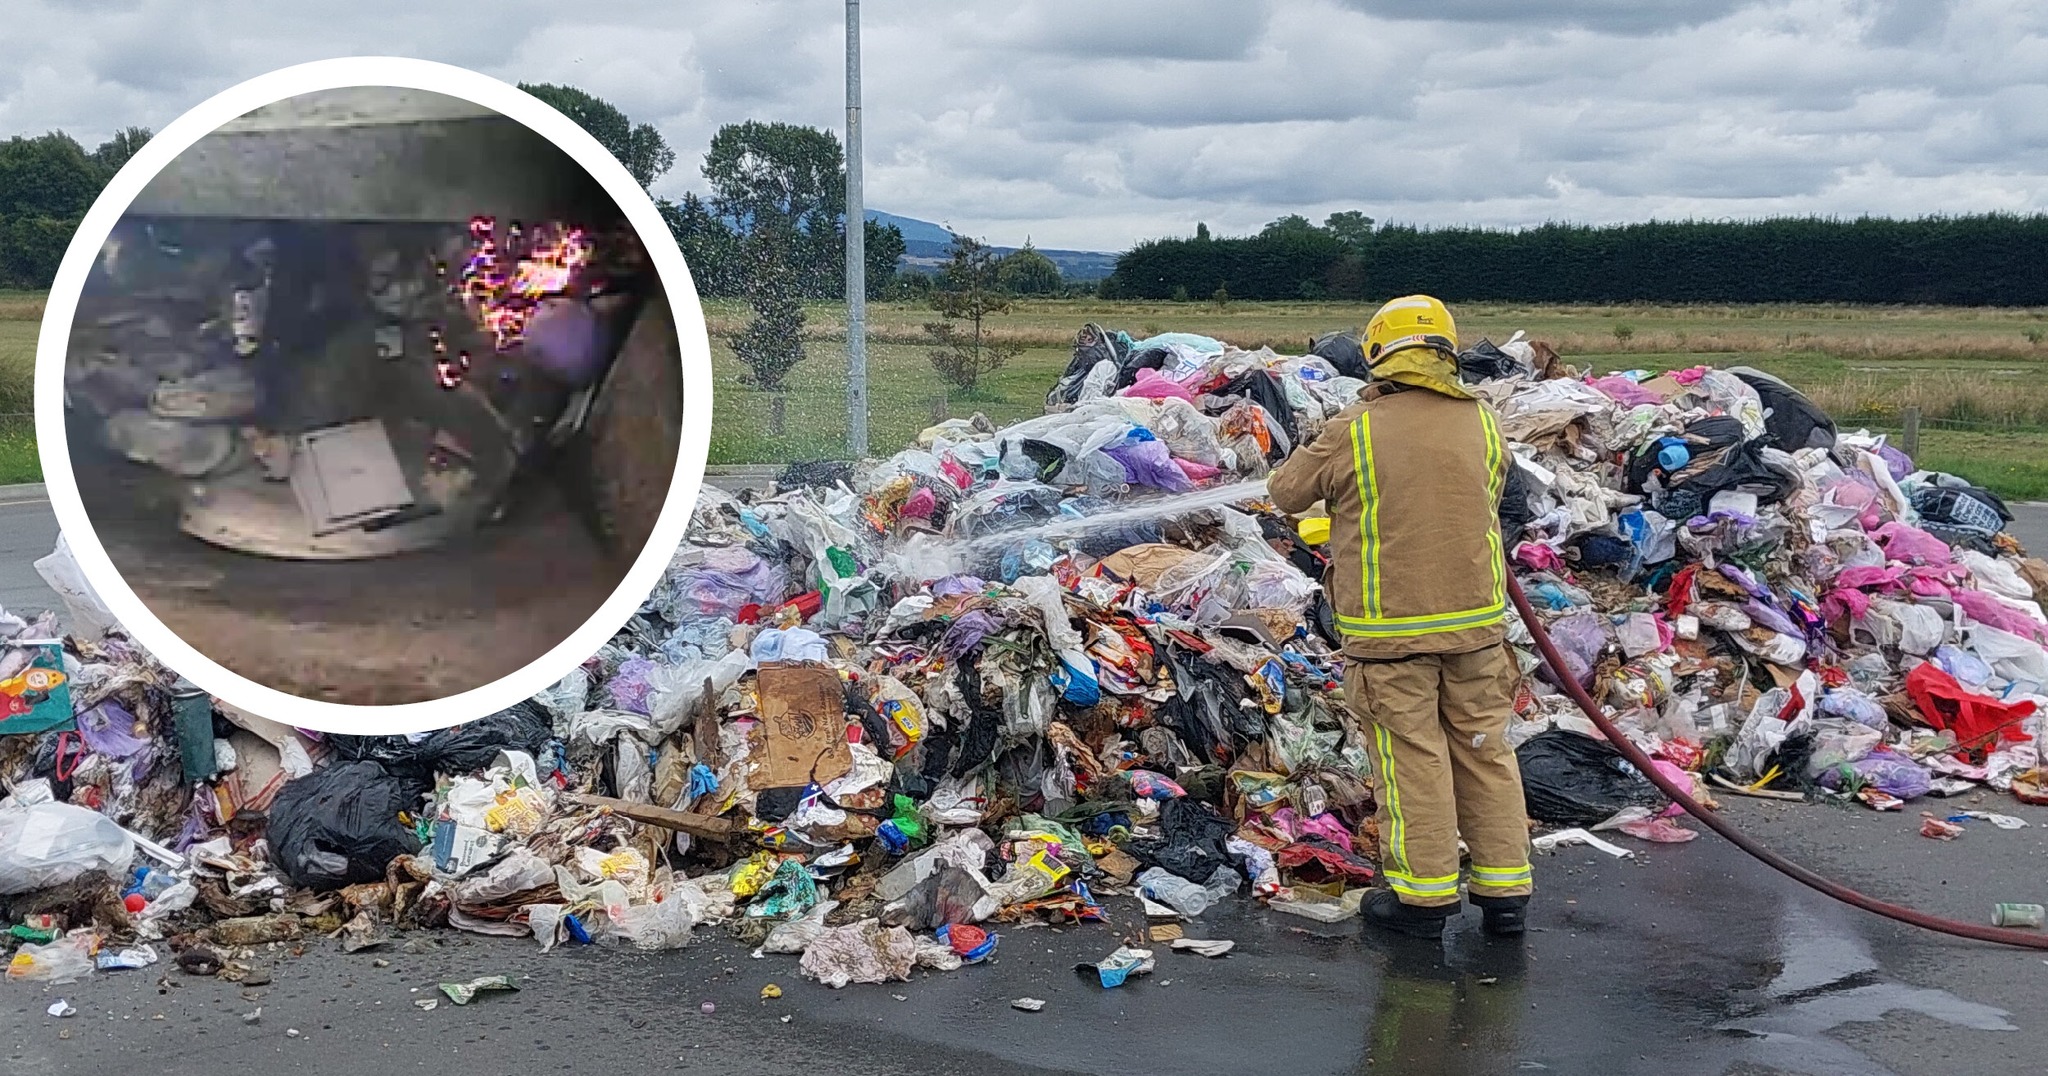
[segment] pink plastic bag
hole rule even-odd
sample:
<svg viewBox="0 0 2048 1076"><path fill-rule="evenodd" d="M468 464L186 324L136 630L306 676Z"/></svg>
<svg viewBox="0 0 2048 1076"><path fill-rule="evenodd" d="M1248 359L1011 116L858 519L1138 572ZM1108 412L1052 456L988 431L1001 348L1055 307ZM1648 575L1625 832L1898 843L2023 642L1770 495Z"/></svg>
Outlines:
<svg viewBox="0 0 2048 1076"><path fill-rule="evenodd" d="M1198 483L1203 482L1216 478L1221 472L1220 468L1175 456L1172 461L1188 478Z"/></svg>
<svg viewBox="0 0 2048 1076"><path fill-rule="evenodd" d="M1158 399L1177 398L1193 404L1194 398L1185 387L1151 368L1137 370L1133 384L1118 392L1119 396Z"/></svg>
<svg viewBox="0 0 2048 1076"><path fill-rule="evenodd" d="M1952 563L1953 555L1948 544L1922 530L1895 521L1883 524L1873 534L1890 559L1903 562L1942 565Z"/></svg>
<svg viewBox="0 0 2048 1076"><path fill-rule="evenodd" d="M907 499L901 510L902 517L917 519L929 519L936 507L937 498L930 489L920 488Z"/></svg>
<svg viewBox="0 0 2048 1076"><path fill-rule="evenodd" d="M1645 404L1656 405L1664 402L1662 397L1641 387L1637 382L1617 374L1595 379L1589 382L1592 387L1625 406L1632 407Z"/></svg>
<svg viewBox="0 0 2048 1076"><path fill-rule="evenodd" d="M1960 589L1953 591L1952 598L1970 619L1997 629L2039 642L2048 642L2048 626L2034 620L2023 612L2005 604L1995 597L1983 591Z"/></svg>

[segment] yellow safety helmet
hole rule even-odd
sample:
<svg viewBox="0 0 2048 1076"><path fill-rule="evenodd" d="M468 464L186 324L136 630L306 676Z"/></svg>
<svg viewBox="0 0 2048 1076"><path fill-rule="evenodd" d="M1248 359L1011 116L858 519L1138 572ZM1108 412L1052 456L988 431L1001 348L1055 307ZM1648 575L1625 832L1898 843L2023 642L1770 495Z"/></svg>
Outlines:
<svg viewBox="0 0 2048 1076"><path fill-rule="evenodd" d="M1454 355L1458 349L1458 340L1454 321L1444 303L1430 296L1414 295L1390 300L1372 318L1366 328L1363 344L1368 367L1375 366L1391 354L1411 347L1432 347Z"/></svg>

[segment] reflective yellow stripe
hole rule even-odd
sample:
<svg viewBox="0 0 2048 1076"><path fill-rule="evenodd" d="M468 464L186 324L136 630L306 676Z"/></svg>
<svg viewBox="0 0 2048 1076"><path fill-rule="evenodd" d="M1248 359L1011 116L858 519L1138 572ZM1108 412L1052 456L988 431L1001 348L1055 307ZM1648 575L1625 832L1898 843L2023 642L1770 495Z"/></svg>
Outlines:
<svg viewBox="0 0 2048 1076"><path fill-rule="evenodd" d="M1455 896L1458 890L1458 877L1454 875L1437 878L1420 878L1407 874L1389 870L1384 873L1389 886L1399 894L1421 897Z"/></svg>
<svg viewBox="0 0 2048 1076"><path fill-rule="evenodd" d="M1377 615L1381 608L1379 560L1381 543L1378 522L1379 493L1369 425L1369 411L1360 414L1351 428L1355 478L1360 499L1361 571L1361 605L1368 615Z"/></svg>
<svg viewBox="0 0 2048 1076"><path fill-rule="evenodd" d="M1405 852L1405 821L1401 811L1398 787L1395 779L1391 735L1384 727L1374 724L1375 745L1378 749L1382 782L1385 786L1387 807L1390 822L1386 861L1392 865L1386 872L1390 877L1408 867Z"/></svg>
<svg viewBox="0 0 2048 1076"><path fill-rule="evenodd" d="M1531 876L1525 876L1517 880L1498 879L1494 880L1483 879L1475 877L1470 882L1470 886L1475 889L1496 888L1506 889L1511 888L1518 888L1531 886L1533 880Z"/></svg>
<svg viewBox="0 0 2048 1076"><path fill-rule="evenodd" d="M1487 444L1489 481L1487 502L1494 519L1488 535L1494 584L1492 594L1494 603L1503 603L1505 598L1505 568L1498 517L1498 509L1506 475L1506 467L1511 466L1505 444L1491 410L1482 403L1479 408Z"/></svg>
<svg viewBox="0 0 2048 1076"><path fill-rule="evenodd" d="M1396 637L1432 634L1490 625L1505 620L1505 602L1498 601L1484 608L1451 613L1397 618L1359 618L1340 615L1335 618L1341 634L1380 637Z"/></svg>
<svg viewBox="0 0 2048 1076"><path fill-rule="evenodd" d="M1497 868L1475 866L1470 867L1471 876L1476 884L1482 880L1496 884L1510 884L1529 881L1533 876L1532 866L1526 865L1515 868Z"/></svg>

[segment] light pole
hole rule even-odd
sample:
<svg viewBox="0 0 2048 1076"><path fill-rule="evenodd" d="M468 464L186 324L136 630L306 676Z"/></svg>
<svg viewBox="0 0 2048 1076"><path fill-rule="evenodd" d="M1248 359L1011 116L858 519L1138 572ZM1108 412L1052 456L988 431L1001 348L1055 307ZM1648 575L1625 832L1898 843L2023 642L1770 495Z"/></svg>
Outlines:
<svg viewBox="0 0 2048 1076"><path fill-rule="evenodd" d="M845 203L848 376L848 449L855 461L868 455L868 422L865 277L865 226L862 163L859 0L846 0L846 180Z"/></svg>

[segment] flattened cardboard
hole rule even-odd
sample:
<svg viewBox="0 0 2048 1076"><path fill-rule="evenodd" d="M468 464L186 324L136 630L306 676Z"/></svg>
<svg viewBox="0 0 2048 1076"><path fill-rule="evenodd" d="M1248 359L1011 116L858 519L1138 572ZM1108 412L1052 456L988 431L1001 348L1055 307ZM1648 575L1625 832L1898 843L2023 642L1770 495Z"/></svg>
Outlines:
<svg viewBox="0 0 2048 1076"><path fill-rule="evenodd" d="M822 785L847 774L853 767L846 732L844 690L837 672L828 666L796 663L763 663L758 671L759 717L750 754L751 770L747 783L755 789L794 787L815 783Z"/></svg>

